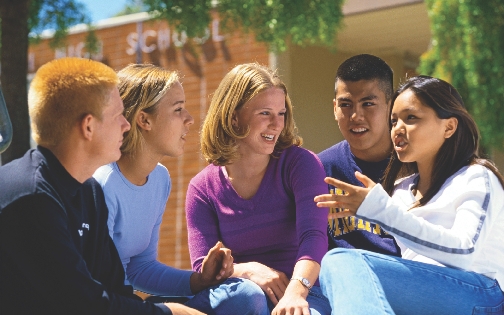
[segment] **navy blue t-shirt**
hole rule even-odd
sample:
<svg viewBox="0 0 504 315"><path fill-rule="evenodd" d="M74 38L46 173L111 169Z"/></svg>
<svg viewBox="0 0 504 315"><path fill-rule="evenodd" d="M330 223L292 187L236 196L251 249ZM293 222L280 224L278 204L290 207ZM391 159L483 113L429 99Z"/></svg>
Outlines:
<svg viewBox="0 0 504 315"><path fill-rule="evenodd" d="M350 217L330 220L328 224L329 250L337 247L363 249L383 254L400 256L400 249L392 236L388 234L377 224L353 217ZM389 160L388 158L378 162L366 162L355 157L351 152L348 142L344 140L318 154L326 172L327 176L335 178L354 185L363 186L361 182L355 177L355 171L359 171L377 183L381 181ZM329 190L336 188L330 185Z"/></svg>

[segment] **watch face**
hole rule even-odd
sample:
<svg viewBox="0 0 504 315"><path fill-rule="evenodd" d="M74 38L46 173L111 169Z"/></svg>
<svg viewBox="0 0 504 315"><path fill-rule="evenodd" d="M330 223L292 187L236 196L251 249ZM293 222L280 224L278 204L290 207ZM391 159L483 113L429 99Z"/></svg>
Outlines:
<svg viewBox="0 0 504 315"><path fill-rule="evenodd" d="M302 278L302 281L305 286L310 286L310 282L305 278Z"/></svg>

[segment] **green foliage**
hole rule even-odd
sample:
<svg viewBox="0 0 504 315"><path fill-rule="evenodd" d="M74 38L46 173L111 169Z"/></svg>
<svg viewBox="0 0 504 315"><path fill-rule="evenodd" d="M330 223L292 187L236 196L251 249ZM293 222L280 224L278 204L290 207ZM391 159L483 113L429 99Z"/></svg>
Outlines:
<svg viewBox="0 0 504 315"><path fill-rule="evenodd" d="M336 40L336 33L340 26L343 15L341 9L344 0L239 0L144 0L145 5L158 17L165 19L179 31L185 31L189 37L201 36L212 20L211 12L216 12L222 21L223 28L229 30L240 28L246 32L252 32L258 41L268 43L272 51L285 50L289 41L298 45L322 45L334 47Z"/></svg>
<svg viewBox="0 0 504 315"><path fill-rule="evenodd" d="M189 37L193 37L203 35L206 27L210 24L211 20L212 0L144 0L144 3L155 16L167 20L171 26L174 26L178 32L185 31Z"/></svg>
<svg viewBox="0 0 504 315"><path fill-rule="evenodd" d="M85 9L84 5L74 0L30 0L30 16L28 24L33 40L37 40L43 30L50 29L54 29L55 32L50 43L51 47L58 47L64 45L64 41L69 27L81 23L91 23L88 17L85 13Z"/></svg>
<svg viewBox="0 0 504 315"><path fill-rule="evenodd" d="M88 24L88 31L85 39L85 43L84 47L86 52L88 52L90 57L94 54L98 52L100 47L99 48L100 43L98 38L96 35L95 30L92 25Z"/></svg>
<svg viewBox="0 0 504 315"><path fill-rule="evenodd" d="M128 0L125 5L123 9L114 15L115 16L121 16L130 14L143 12L148 10L146 6L144 5L142 0Z"/></svg>
<svg viewBox="0 0 504 315"><path fill-rule="evenodd" d="M482 145L503 151L504 137L504 9L504 0L426 0L431 21L432 40L431 47L421 58L421 62L418 71L421 73L439 77L451 83L458 89L464 100L468 109L476 120L482 136Z"/></svg>

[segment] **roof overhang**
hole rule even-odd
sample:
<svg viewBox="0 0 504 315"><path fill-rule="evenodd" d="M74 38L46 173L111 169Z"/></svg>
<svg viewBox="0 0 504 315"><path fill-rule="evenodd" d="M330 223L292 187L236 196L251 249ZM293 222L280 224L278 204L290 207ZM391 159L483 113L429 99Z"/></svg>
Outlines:
<svg viewBox="0 0 504 315"><path fill-rule="evenodd" d="M343 22L344 26L338 33L337 51L348 53L361 52L365 50L371 53L379 53L383 54L400 52L410 54L417 57L427 50L431 39L430 24L425 3L421 1L363 1L349 0L342 9L345 14Z"/></svg>

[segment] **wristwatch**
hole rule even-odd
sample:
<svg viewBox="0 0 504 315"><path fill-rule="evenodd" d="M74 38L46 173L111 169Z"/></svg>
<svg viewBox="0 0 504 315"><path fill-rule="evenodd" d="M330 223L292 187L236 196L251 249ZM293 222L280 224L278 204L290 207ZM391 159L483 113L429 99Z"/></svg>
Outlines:
<svg viewBox="0 0 504 315"><path fill-rule="evenodd" d="M300 281L301 284L309 290L312 288L312 285L309 280L303 277L293 277L289 280L295 280Z"/></svg>

